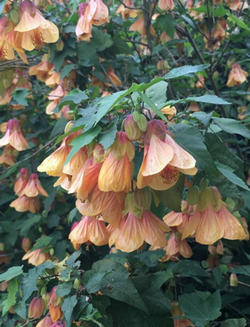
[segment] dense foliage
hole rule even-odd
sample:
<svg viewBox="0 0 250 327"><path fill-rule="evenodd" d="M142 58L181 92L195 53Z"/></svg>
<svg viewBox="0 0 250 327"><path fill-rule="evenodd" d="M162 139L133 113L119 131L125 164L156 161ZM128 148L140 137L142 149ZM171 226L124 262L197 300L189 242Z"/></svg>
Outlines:
<svg viewBox="0 0 250 327"><path fill-rule="evenodd" d="M249 130L249 112L250 91L248 85L250 29L248 4L246 0L136 0L112 1L92 0L85 2L70 0L0 0L0 127L1 131L0 146L0 312L0 327L60 327L81 326L118 327L208 326L239 327L250 325L250 251L248 225L250 221Z"/></svg>

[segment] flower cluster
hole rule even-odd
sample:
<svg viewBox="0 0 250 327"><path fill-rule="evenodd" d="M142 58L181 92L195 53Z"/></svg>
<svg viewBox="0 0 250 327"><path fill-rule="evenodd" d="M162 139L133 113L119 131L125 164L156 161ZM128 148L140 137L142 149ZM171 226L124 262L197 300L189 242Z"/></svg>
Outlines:
<svg viewBox="0 0 250 327"><path fill-rule="evenodd" d="M21 168L18 179L15 182L14 188L15 194L19 197L10 203L10 207L14 207L16 211L22 212L29 211L35 213L39 211L41 206L39 195L47 197L48 193L44 189L41 184L36 173L32 173L29 177L29 170L26 168Z"/></svg>

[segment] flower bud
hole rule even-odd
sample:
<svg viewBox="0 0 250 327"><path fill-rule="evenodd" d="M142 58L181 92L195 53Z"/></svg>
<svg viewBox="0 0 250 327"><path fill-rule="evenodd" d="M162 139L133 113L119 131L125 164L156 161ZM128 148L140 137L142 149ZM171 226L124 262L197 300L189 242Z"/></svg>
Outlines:
<svg viewBox="0 0 250 327"><path fill-rule="evenodd" d="M233 287L237 287L238 285L238 278L236 274L234 273L233 272L230 276L230 286Z"/></svg>
<svg viewBox="0 0 250 327"><path fill-rule="evenodd" d="M77 277L74 282L73 287L74 288L77 290L78 290L81 284L81 282Z"/></svg>
<svg viewBox="0 0 250 327"><path fill-rule="evenodd" d="M139 127L142 132L146 132L147 128L147 121L146 117L142 114L140 114L139 119L137 123Z"/></svg>
<svg viewBox="0 0 250 327"><path fill-rule="evenodd" d="M123 217L129 212L131 212L136 216L139 218L141 218L143 211L142 207L139 207L135 201L134 197L134 193L128 193L125 200L125 204L124 209L122 213Z"/></svg>
<svg viewBox="0 0 250 327"><path fill-rule="evenodd" d="M22 249L27 253L31 248L31 240L28 238L24 238L22 241Z"/></svg>
<svg viewBox="0 0 250 327"><path fill-rule="evenodd" d="M37 327L51 327L52 323L53 323L51 317L48 315L46 316L39 322L38 323L36 326Z"/></svg>
<svg viewBox="0 0 250 327"><path fill-rule="evenodd" d="M187 196L187 200L189 205L196 205L198 203L199 197L199 189L196 185L192 185L188 190Z"/></svg>
<svg viewBox="0 0 250 327"><path fill-rule="evenodd" d="M74 125L74 122L73 121L69 121L66 125L64 130L64 134L65 133L69 132Z"/></svg>
<svg viewBox="0 0 250 327"><path fill-rule="evenodd" d="M48 306L50 301L50 293L44 292L42 295L42 299L44 300L45 306L48 310ZM44 290L45 292L45 288L43 288Z"/></svg>
<svg viewBox="0 0 250 327"><path fill-rule="evenodd" d="M206 189L208 187L209 183L208 179L203 178L200 183L200 189L201 191Z"/></svg>
<svg viewBox="0 0 250 327"><path fill-rule="evenodd" d="M0 251L4 251L5 247L4 243L1 242L0 245Z"/></svg>
<svg viewBox="0 0 250 327"><path fill-rule="evenodd" d="M57 296L56 292L57 288L57 286L54 286L50 293L50 300L49 304L50 304L55 307L59 305L61 302L61 298Z"/></svg>
<svg viewBox="0 0 250 327"><path fill-rule="evenodd" d="M136 188L134 194L134 198L135 202L138 207L143 209L144 210L150 210L150 208L152 200L152 196L149 188L148 187L144 187L146 188L140 189Z"/></svg>
<svg viewBox="0 0 250 327"><path fill-rule="evenodd" d="M33 298L29 306L28 314L29 318L32 318L37 319L41 317L43 313L45 308L45 304L43 299L35 297L36 298Z"/></svg>
<svg viewBox="0 0 250 327"><path fill-rule="evenodd" d="M56 51L61 52L64 48L64 43L61 39L60 42L56 43Z"/></svg>
<svg viewBox="0 0 250 327"><path fill-rule="evenodd" d="M132 114L129 114L125 119L124 123L124 127L127 137L132 141L138 140L142 138L143 133L140 129L137 122L135 122L135 121Z"/></svg>
<svg viewBox="0 0 250 327"><path fill-rule="evenodd" d="M132 114L133 117L135 122L138 122L140 117L140 114L136 111L135 110Z"/></svg>
<svg viewBox="0 0 250 327"><path fill-rule="evenodd" d="M64 111L64 118L69 121L73 119L74 119L74 115L73 113L67 105Z"/></svg>
<svg viewBox="0 0 250 327"><path fill-rule="evenodd" d="M61 306L59 305L54 307L53 305L49 305L49 310L51 317L52 321L55 322L58 320L59 320L63 317L63 313L61 309Z"/></svg>

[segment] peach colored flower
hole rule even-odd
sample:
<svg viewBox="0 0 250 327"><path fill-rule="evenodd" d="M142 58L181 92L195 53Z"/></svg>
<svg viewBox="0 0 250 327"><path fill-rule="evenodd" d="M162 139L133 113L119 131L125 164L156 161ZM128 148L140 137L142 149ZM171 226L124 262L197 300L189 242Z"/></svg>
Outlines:
<svg viewBox="0 0 250 327"><path fill-rule="evenodd" d="M7 144L4 148L2 153L0 157L0 164L7 165L5 166L10 166L15 164L17 155L18 155L18 151L13 148L12 146L8 145Z"/></svg>
<svg viewBox="0 0 250 327"><path fill-rule="evenodd" d="M38 197L28 197L24 195L20 197L11 202L10 207L16 208L15 209L16 211L21 212L29 211L33 213L35 213L39 211L41 206L41 203L39 199L36 198Z"/></svg>
<svg viewBox="0 0 250 327"><path fill-rule="evenodd" d="M175 5L173 1L174 0L159 0L158 5L161 10L165 11L170 10L172 11L174 9Z"/></svg>
<svg viewBox="0 0 250 327"><path fill-rule="evenodd" d="M134 10L126 7L122 4L121 4L116 11L116 14L121 14L122 18L124 19L128 19L129 17L134 18L137 16L137 10ZM133 8L134 6L134 4L132 0L124 0L123 3L127 6Z"/></svg>
<svg viewBox="0 0 250 327"><path fill-rule="evenodd" d="M228 78L227 85L229 87L233 87L234 85L239 86L245 82L247 82L247 78L245 78L249 75L246 71L242 70L241 66L237 63L234 63L232 66L232 70L231 70Z"/></svg>
<svg viewBox="0 0 250 327"><path fill-rule="evenodd" d="M21 168L20 171L18 179L15 182L14 187L14 191L16 195L20 196L21 193L27 184L29 179L29 170L26 168Z"/></svg>
<svg viewBox="0 0 250 327"><path fill-rule="evenodd" d="M47 197L48 195L48 194L43 188L38 178L38 174L34 173L30 175L28 182L22 191L20 191L20 196L26 195L28 197L35 197L39 195L39 194L44 196Z"/></svg>
<svg viewBox="0 0 250 327"><path fill-rule="evenodd" d="M137 20L130 26L129 31L137 31L142 36L146 36L147 34L144 19L143 13L140 13L138 16ZM155 35L155 31L153 26L154 25L150 24L149 31L151 35Z"/></svg>
<svg viewBox="0 0 250 327"><path fill-rule="evenodd" d="M142 164L137 177L137 187L142 188L148 185L155 190L165 190L173 186L178 180L180 172L187 175L195 175L197 171L195 167L196 162L194 158L177 144L170 135L166 127L162 121L153 120L148 123L148 128L144 138L144 156Z"/></svg>
<svg viewBox="0 0 250 327"><path fill-rule="evenodd" d="M20 19L18 25L14 29L14 31L18 32L17 37L20 41L23 49L30 51L36 48L36 49L41 50L45 43L54 43L58 40L59 36L59 32L57 27L51 22L45 19L42 15L40 11L36 8L35 4L27 0L25 0L20 3Z"/></svg>
<svg viewBox="0 0 250 327"><path fill-rule="evenodd" d="M50 76L50 72L54 69L54 65L50 62L49 61L49 54L45 54L42 58L42 60L40 63L29 68L29 75L33 76L35 75L39 81L46 82Z"/></svg>
<svg viewBox="0 0 250 327"><path fill-rule="evenodd" d="M22 260L28 260L28 263L33 265L36 266L40 265L44 263L51 258L49 254L50 253L42 253L42 250L44 249L38 249L31 252L30 251L23 256Z"/></svg>
<svg viewBox="0 0 250 327"><path fill-rule="evenodd" d="M98 186L100 190L105 192L109 191L120 192L129 192L131 184L132 174L132 167L131 167L135 152L133 143L128 139L125 132L117 132L115 141L111 147L107 149L105 156L106 156L101 168L99 175L98 182Z"/></svg>
<svg viewBox="0 0 250 327"><path fill-rule="evenodd" d="M3 138L1 139L0 140L0 147L4 146L5 145L10 145L18 151L22 151L26 149L28 146L28 144L22 133L20 128L19 123L16 119L10 119L8 122L7 126L7 130Z"/></svg>

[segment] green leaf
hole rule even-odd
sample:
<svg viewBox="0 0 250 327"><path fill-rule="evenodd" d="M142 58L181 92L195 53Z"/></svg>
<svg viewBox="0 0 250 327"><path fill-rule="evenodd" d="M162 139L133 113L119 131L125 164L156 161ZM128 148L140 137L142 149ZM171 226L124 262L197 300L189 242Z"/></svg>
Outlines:
<svg viewBox="0 0 250 327"><path fill-rule="evenodd" d="M98 272L93 275L92 275L85 286L89 294L90 293L94 293L100 290L103 278L111 272Z"/></svg>
<svg viewBox="0 0 250 327"><path fill-rule="evenodd" d="M166 117L157 107L144 93L138 92L138 93L143 101L157 114L160 118L167 122L168 121Z"/></svg>
<svg viewBox="0 0 250 327"><path fill-rule="evenodd" d="M248 31L249 32L250 32L250 28L246 25L242 19L235 16L229 13L227 13L227 15L230 19L231 20L235 23L240 27Z"/></svg>
<svg viewBox="0 0 250 327"><path fill-rule="evenodd" d="M154 273L149 276L149 278L153 285L157 288L161 288L162 285L167 281L172 278L173 278L173 274L171 270L166 270L168 271L159 271Z"/></svg>
<svg viewBox="0 0 250 327"><path fill-rule="evenodd" d="M7 299L3 302L2 309L2 316L3 316L7 313L11 306L15 305L16 301L16 296L18 289L18 283L17 279L12 279L9 281L8 288L8 295Z"/></svg>
<svg viewBox="0 0 250 327"><path fill-rule="evenodd" d="M117 300L124 302L133 306L147 313L147 308L144 303L142 299L131 280L129 278L129 273L123 265L110 259L105 259L94 263L92 269L97 273L108 272L112 272L104 277L103 277L102 281L102 285L101 292L105 295Z"/></svg>
<svg viewBox="0 0 250 327"><path fill-rule="evenodd" d="M64 316L66 321L66 327L70 327L72 322L72 314L73 310L76 305L78 301L77 300L76 295L73 295L73 296L66 298L65 298L61 307L62 307L62 311L64 312Z"/></svg>
<svg viewBox="0 0 250 327"><path fill-rule="evenodd" d="M75 89L67 93L67 95L61 100L59 105L57 106L61 109L63 106L74 103L74 104L78 104L82 102L83 101L88 99L88 96L82 91L78 89Z"/></svg>
<svg viewBox="0 0 250 327"><path fill-rule="evenodd" d="M221 118L213 117L213 120L221 129L230 134L238 134L249 139L250 139L250 131L239 121L233 120L235 119L225 118Z"/></svg>
<svg viewBox="0 0 250 327"><path fill-rule="evenodd" d="M207 114L207 113L200 111L202 112L196 112L192 113L192 118L196 118L198 120L206 127L208 126L210 121L213 114L213 111Z"/></svg>
<svg viewBox="0 0 250 327"><path fill-rule="evenodd" d="M47 216L50 210L52 204L55 200L57 193L58 188L57 187L53 187L51 191L50 193L49 191L49 196L44 200L44 204L45 214Z"/></svg>
<svg viewBox="0 0 250 327"><path fill-rule="evenodd" d="M168 300L161 290L157 288L153 285L148 288L142 293L141 292L141 296L143 300L147 306L150 314L158 316L166 314L166 311L170 311L172 308Z"/></svg>
<svg viewBox="0 0 250 327"><path fill-rule="evenodd" d="M192 276L205 277L209 277L209 276L205 270L201 267L200 263L190 260L185 260L174 265L172 270L174 273L178 273L184 276Z"/></svg>
<svg viewBox="0 0 250 327"><path fill-rule="evenodd" d="M250 190L243 180L238 177L238 176L234 174L234 169L231 168L221 163L217 162L215 163L219 171L231 182L248 191L250 191Z"/></svg>
<svg viewBox="0 0 250 327"><path fill-rule="evenodd" d="M161 107L166 103L167 97L166 95L167 91L168 83L164 81L160 81L160 82L153 85L148 88L147 88L145 93L148 98L153 102L155 106L160 107Z"/></svg>
<svg viewBox="0 0 250 327"><path fill-rule="evenodd" d="M27 89L25 88L16 88L14 92L13 93L13 101L14 99L17 103L17 104L25 106L29 105L28 104L26 98L26 97L29 93Z"/></svg>
<svg viewBox="0 0 250 327"><path fill-rule="evenodd" d="M64 283L58 284L56 291L57 296L62 297L63 297L69 294L70 293L73 286L73 282L66 282L68 283Z"/></svg>
<svg viewBox="0 0 250 327"><path fill-rule="evenodd" d="M15 277L19 276L19 275L23 274L23 265L21 266L17 266L9 268L5 273L0 274L0 282L5 281L9 281Z"/></svg>
<svg viewBox="0 0 250 327"><path fill-rule="evenodd" d="M60 73L60 78L62 79L68 75L70 71L71 72L75 67L75 65L73 64L68 64L70 65L65 65L62 69Z"/></svg>
<svg viewBox="0 0 250 327"><path fill-rule="evenodd" d="M167 31L167 33L170 38L174 38L175 28L175 21L172 16L171 14L164 14L166 15L161 15L157 17L156 22L156 27L162 31Z"/></svg>
<svg viewBox="0 0 250 327"><path fill-rule="evenodd" d="M208 151L203 141L202 135L199 130L195 127L189 125L183 124L175 124L171 129L174 135L174 138L177 143L192 155L193 155L197 162L196 164L198 168L204 170L209 173L213 174L218 175L218 172L212 157Z"/></svg>
<svg viewBox="0 0 250 327"><path fill-rule="evenodd" d="M44 237L39 238L36 243L32 248L30 251L31 252L38 249L42 248L50 244L50 242L52 238L53 237L46 236L42 236Z"/></svg>
<svg viewBox="0 0 250 327"><path fill-rule="evenodd" d="M76 261L79 257L81 254L81 249L80 249L76 251L72 254L70 256L66 261L66 264L73 267L74 266Z"/></svg>
<svg viewBox="0 0 250 327"><path fill-rule="evenodd" d="M208 292L195 292L188 294L184 294L179 297L179 305L181 309L184 313L187 318L191 320L196 326L203 326L209 322L214 320L220 316L221 314L220 310L221 306L221 300L220 291L218 290L212 294Z"/></svg>
<svg viewBox="0 0 250 327"><path fill-rule="evenodd" d="M114 142L116 136L117 130L117 121L113 121L110 125L109 123L109 128L105 131L100 133L98 137L98 143L100 143L103 147L105 150L111 146Z"/></svg>
<svg viewBox="0 0 250 327"><path fill-rule="evenodd" d="M27 314L27 310L25 302L21 301L17 303L13 308L14 310L21 318L26 319Z"/></svg>
<svg viewBox="0 0 250 327"><path fill-rule="evenodd" d="M66 268L65 269L61 271L60 278L61 282L62 281L68 282L70 280L72 269L68 267Z"/></svg>
<svg viewBox="0 0 250 327"><path fill-rule="evenodd" d="M180 77L184 77L184 76L188 77L189 74L196 73L202 71L203 71L209 67L210 67L210 64L204 64L200 65L196 65L192 66L188 65L176 68L173 69L164 76L164 79L169 80L167 79L172 79Z"/></svg>
<svg viewBox="0 0 250 327"><path fill-rule="evenodd" d="M150 251L145 251L141 253L134 256L135 257L137 258L147 266L150 267L154 267L158 264L158 260L162 258L165 254L165 251L162 249L156 249L158 250Z"/></svg>
<svg viewBox="0 0 250 327"><path fill-rule="evenodd" d="M228 105L232 104L215 95L211 95L207 94L206 95L195 97L189 97L185 99L187 101L191 101L205 103L213 104L224 105Z"/></svg>
<svg viewBox="0 0 250 327"><path fill-rule="evenodd" d="M224 321L221 323L220 327L244 327L248 324L247 323L245 318L240 318L238 319L228 319Z"/></svg>
<svg viewBox="0 0 250 327"><path fill-rule="evenodd" d="M64 165L66 165L79 150L83 147L91 143L97 136L101 130L101 127L97 125L93 128L84 133L83 133L77 137L71 142L72 148L68 156L67 157L65 162Z"/></svg>
<svg viewBox="0 0 250 327"><path fill-rule="evenodd" d="M133 53L132 49L128 46L127 42L122 39L118 34L115 34L113 37L113 44L110 48L109 51L116 54L133 54Z"/></svg>
<svg viewBox="0 0 250 327"><path fill-rule="evenodd" d="M32 269L30 269L28 273L23 280L22 288L23 294L23 301L26 301L30 296L33 292L37 290L37 281L38 277L42 275L43 272L47 269L51 269L54 267L54 263L50 262L46 262L46 263Z"/></svg>
<svg viewBox="0 0 250 327"><path fill-rule="evenodd" d="M244 173L244 166L243 161L228 148L216 135L211 133L207 133L205 136L205 142L210 153L215 160L221 163L230 167L235 171L236 175L242 179L244 179L245 178Z"/></svg>
<svg viewBox="0 0 250 327"><path fill-rule="evenodd" d="M78 212L77 208L75 208L71 210L69 214L68 220L70 221L68 222L72 222L75 217L76 216Z"/></svg>
<svg viewBox="0 0 250 327"><path fill-rule="evenodd" d="M41 218L41 215L34 215L33 217L28 219L23 223L20 233L21 235L25 235L23 234L34 225L40 222Z"/></svg>

